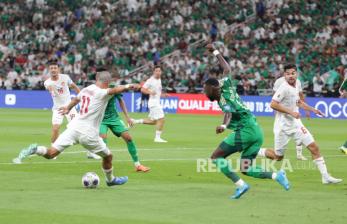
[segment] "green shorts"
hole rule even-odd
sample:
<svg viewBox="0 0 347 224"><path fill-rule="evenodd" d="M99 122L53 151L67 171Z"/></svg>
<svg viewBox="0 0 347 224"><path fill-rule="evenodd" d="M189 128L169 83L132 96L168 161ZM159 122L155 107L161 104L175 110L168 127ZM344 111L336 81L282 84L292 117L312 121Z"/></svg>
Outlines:
<svg viewBox="0 0 347 224"><path fill-rule="evenodd" d="M123 121L124 120L118 119L112 119L114 120L110 120L102 121L102 122L100 126L99 133L102 134L107 134L108 129L110 129L115 136L120 137L122 133L128 131L128 127L127 129Z"/></svg>
<svg viewBox="0 0 347 224"><path fill-rule="evenodd" d="M219 147L228 155L232 154L236 152L241 152L241 159L254 159L257 155L262 145L263 141L263 131L257 123L252 124L254 125L248 125L236 130L225 138Z"/></svg>

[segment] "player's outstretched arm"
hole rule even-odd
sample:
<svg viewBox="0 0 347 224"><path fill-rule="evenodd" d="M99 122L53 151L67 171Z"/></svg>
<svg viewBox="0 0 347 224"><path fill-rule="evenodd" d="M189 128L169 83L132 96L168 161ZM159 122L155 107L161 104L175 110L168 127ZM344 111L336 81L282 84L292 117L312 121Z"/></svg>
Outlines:
<svg viewBox="0 0 347 224"><path fill-rule="evenodd" d="M80 98L79 100L76 96L75 98L73 98L69 104L67 106L59 108L59 113L65 115L63 114L68 114L72 108L76 106L80 101Z"/></svg>
<svg viewBox="0 0 347 224"><path fill-rule="evenodd" d="M224 132L225 128L226 129L230 122L232 117L232 114L229 112L225 112L227 113L224 113L223 121L222 125L217 126L216 129L216 134L218 134Z"/></svg>
<svg viewBox="0 0 347 224"><path fill-rule="evenodd" d="M226 74L232 73L231 72L231 68L229 64L224 58L220 52L216 49L215 48L213 45L214 44L208 44L206 47L208 51L212 53L216 56L218 60L220 65L221 65L223 69L223 73Z"/></svg>
<svg viewBox="0 0 347 224"><path fill-rule="evenodd" d="M291 110L288 108L283 106L278 102L274 100L273 99L270 105L270 107L274 110L278 111L279 112L286 113L292 116L297 119L301 118L300 117L300 114Z"/></svg>
<svg viewBox="0 0 347 224"><path fill-rule="evenodd" d="M325 114L321 112L321 111L314 108L305 103L305 102L301 100L298 102L298 106L306 111L310 111L314 113L319 116L325 116Z"/></svg>
<svg viewBox="0 0 347 224"><path fill-rule="evenodd" d="M113 95L116 94L121 93L128 90L138 90L142 87L138 84L126 84L128 85L123 85L108 89L108 93L109 95Z"/></svg>

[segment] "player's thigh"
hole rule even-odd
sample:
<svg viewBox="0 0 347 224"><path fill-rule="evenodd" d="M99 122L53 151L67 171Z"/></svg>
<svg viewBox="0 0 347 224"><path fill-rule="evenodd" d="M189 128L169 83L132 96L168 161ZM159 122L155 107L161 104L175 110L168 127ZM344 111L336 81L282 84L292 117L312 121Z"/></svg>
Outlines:
<svg viewBox="0 0 347 224"><path fill-rule="evenodd" d="M260 149L263 143L264 138L262 129L257 125L251 125L253 126L243 128L241 132L242 146L243 150L241 154L241 159L253 159L257 156Z"/></svg>
<svg viewBox="0 0 347 224"><path fill-rule="evenodd" d="M122 133L126 132L127 130L128 132L128 129L123 121L124 120L119 119L117 120L112 124L114 125L109 126L109 127L113 134L117 136L118 137L120 137Z"/></svg>
<svg viewBox="0 0 347 224"><path fill-rule="evenodd" d="M306 147L315 141L312 135L306 127L302 125L298 129L295 133L293 137L297 145L299 144L303 144Z"/></svg>
<svg viewBox="0 0 347 224"><path fill-rule="evenodd" d="M163 109L159 106L154 106L149 108L149 115L148 117L152 120L158 120L164 118L165 115Z"/></svg>
<svg viewBox="0 0 347 224"><path fill-rule="evenodd" d="M288 145L290 138L291 140L291 135L287 134L283 131L278 131L274 133L274 150L276 155L279 156L284 156L285 150L286 152L287 146Z"/></svg>
<svg viewBox="0 0 347 224"><path fill-rule="evenodd" d="M78 113L75 107L73 107L67 115L65 115L66 118L68 122L69 122L76 117Z"/></svg>
<svg viewBox="0 0 347 224"><path fill-rule="evenodd" d="M63 123L64 115L61 115L58 110L53 110L52 113L52 125L61 125Z"/></svg>
<svg viewBox="0 0 347 224"><path fill-rule="evenodd" d="M80 134L74 130L68 128L62 133L59 136L56 140L52 145L52 147L56 149L60 152L63 152L66 148L78 143L79 136Z"/></svg>
<svg viewBox="0 0 347 224"><path fill-rule="evenodd" d="M236 130L228 135L220 144L218 148L215 152L215 154L217 150L220 149L220 150L219 154L223 154L225 156L219 156L222 157L226 157L234 153L242 151L242 145L241 132L240 130Z"/></svg>
<svg viewBox="0 0 347 224"><path fill-rule="evenodd" d="M101 137L97 136L97 135L95 136L81 135L79 139L80 144L86 149L91 152L100 156L103 158L111 154L110 150L109 150L104 142Z"/></svg>

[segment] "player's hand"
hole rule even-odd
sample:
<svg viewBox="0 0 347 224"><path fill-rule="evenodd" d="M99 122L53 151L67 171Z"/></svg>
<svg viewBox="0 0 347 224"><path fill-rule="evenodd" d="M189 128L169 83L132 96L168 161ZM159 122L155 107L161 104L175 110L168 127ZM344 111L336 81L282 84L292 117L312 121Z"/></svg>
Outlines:
<svg viewBox="0 0 347 224"><path fill-rule="evenodd" d="M296 112L292 112L291 115L292 116L297 119L301 118L300 117L300 113Z"/></svg>
<svg viewBox="0 0 347 224"><path fill-rule="evenodd" d="M69 113L69 109L66 107L60 107L58 110L59 114L64 115Z"/></svg>
<svg viewBox="0 0 347 224"><path fill-rule="evenodd" d="M151 89L149 95L153 95L152 96L156 95L156 92L152 90Z"/></svg>
<svg viewBox="0 0 347 224"><path fill-rule="evenodd" d="M132 119L128 117L127 120L128 125L129 127L133 127L134 125L134 123Z"/></svg>
<svg viewBox="0 0 347 224"><path fill-rule="evenodd" d="M221 125L219 126L217 126L216 129L216 134L219 134L224 132L226 128L225 126Z"/></svg>
<svg viewBox="0 0 347 224"><path fill-rule="evenodd" d="M215 49L213 45L213 44L210 43L206 45L206 49L210 52L212 53Z"/></svg>
<svg viewBox="0 0 347 224"><path fill-rule="evenodd" d="M326 115L324 113L317 109L315 109L314 112L317 116L321 117L325 117Z"/></svg>
<svg viewBox="0 0 347 224"><path fill-rule="evenodd" d="M305 115L308 120L311 118L310 111L306 110L305 111Z"/></svg>
<svg viewBox="0 0 347 224"><path fill-rule="evenodd" d="M129 83L128 90L137 90L141 89L141 85L139 84L130 84Z"/></svg>

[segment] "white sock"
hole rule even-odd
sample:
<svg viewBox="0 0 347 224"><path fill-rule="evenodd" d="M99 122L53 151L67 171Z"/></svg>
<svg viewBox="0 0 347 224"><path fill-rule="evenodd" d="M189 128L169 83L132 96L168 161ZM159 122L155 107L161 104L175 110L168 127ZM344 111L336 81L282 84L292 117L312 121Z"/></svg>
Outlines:
<svg viewBox="0 0 347 224"><path fill-rule="evenodd" d="M260 148L260 150L258 152L258 156L265 157L266 157L266 154L265 153L267 149L265 148Z"/></svg>
<svg viewBox="0 0 347 224"><path fill-rule="evenodd" d="M235 185L238 187L240 187L244 185L246 183L241 179L239 179L236 183L235 181Z"/></svg>
<svg viewBox="0 0 347 224"><path fill-rule="evenodd" d="M133 121L135 122L133 123L138 124L143 124L144 120L145 119L138 119Z"/></svg>
<svg viewBox="0 0 347 224"><path fill-rule="evenodd" d="M320 157L314 160L314 161L318 168L322 176L323 177L327 177L329 175L327 169L325 162L323 157Z"/></svg>
<svg viewBox="0 0 347 224"><path fill-rule="evenodd" d="M155 138L161 138L161 135L162 131L158 131L157 129Z"/></svg>
<svg viewBox="0 0 347 224"><path fill-rule="evenodd" d="M277 178L277 174L278 173L274 172L272 174L272 179L275 180Z"/></svg>
<svg viewBox="0 0 347 224"><path fill-rule="evenodd" d="M296 145L296 150L297 156L302 156L302 151L303 149L302 145Z"/></svg>
<svg viewBox="0 0 347 224"><path fill-rule="evenodd" d="M110 182L115 178L113 174L113 166L112 168L107 170L103 169L103 171L105 175L107 182Z"/></svg>
<svg viewBox="0 0 347 224"><path fill-rule="evenodd" d="M36 152L36 154L42 156L47 154L47 148L44 146L38 146Z"/></svg>
<svg viewBox="0 0 347 224"><path fill-rule="evenodd" d="M140 166L141 165L139 161L135 162L134 163L135 167Z"/></svg>

